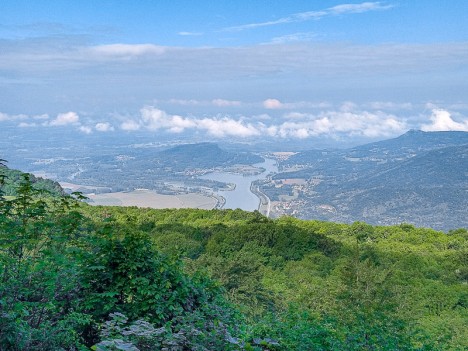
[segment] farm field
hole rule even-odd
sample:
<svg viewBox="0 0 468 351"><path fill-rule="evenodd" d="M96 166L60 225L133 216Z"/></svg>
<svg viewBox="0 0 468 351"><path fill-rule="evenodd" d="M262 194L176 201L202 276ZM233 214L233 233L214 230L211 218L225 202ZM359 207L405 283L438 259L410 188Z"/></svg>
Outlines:
<svg viewBox="0 0 468 351"><path fill-rule="evenodd" d="M188 208L211 209L215 207L217 202L215 198L210 197L195 193L175 195L167 195L159 194L151 190L135 190L128 192L117 192L101 194L89 194L86 196L90 199L89 204L94 205L119 206L134 206L158 209L167 208Z"/></svg>

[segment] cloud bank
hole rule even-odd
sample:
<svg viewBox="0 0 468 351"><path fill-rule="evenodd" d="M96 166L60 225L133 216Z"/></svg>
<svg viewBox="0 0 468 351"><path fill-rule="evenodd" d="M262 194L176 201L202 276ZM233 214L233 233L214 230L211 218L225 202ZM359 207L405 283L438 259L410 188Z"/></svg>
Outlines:
<svg viewBox="0 0 468 351"><path fill-rule="evenodd" d="M229 116L196 118L169 114L162 110L148 105L140 110L140 119L128 119L121 123L120 128L127 131L135 130L162 131L173 133L181 133L186 131L205 132L212 136L220 138L228 136L243 138L262 136L267 137L292 138L306 138L316 136L345 134L353 136L361 136L372 138L396 135L408 129L406 123L395 116L381 112L324 111L317 114L311 114L295 112L286 114L283 118L292 119L281 123L265 124L266 118L248 118L244 117L234 118Z"/></svg>
<svg viewBox="0 0 468 351"><path fill-rule="evenodd" d="M17 115L10 115L0 112L0 123L12 123L21 128L36 128L45 127L50 128L63 127L74 128L81 133L88 134L95 132L116 132L115 126L122 131L129 132L142 131L156 133L194 133L219 138L231 137L236 138L264 138L303 139L323 136L338 139L345 137L368 139L388 138L399 135L410 129L420 129L427 132L440 131L468 131L468 119L456 114L455 120L452 113L444 109L433 108L430 116L420 115L417 119L407 118L379 110L362 110L360 106L352 102L345 102L336 109L331 108L321 109L316 112L306 112L299 110L288 110L283 106L287 104L275 99L267 99L262 102L263 108L280 115L274 117L265 113L249 116L235 116L229 115L201 116L171 114L159 108L152 106L146 106L140 109L139 114L134 117L115 117L119 120L94 122L88 117L88 121L82 122L78 114L72 111L58 114L55 118L49 120L49 115L41 115L29 116L23 114ZM237 104L234 100L222 100L219 106ZM292 106L304 104L300 103L288 103ZM401 109L409 108L406 104L402 104ZM388 103L382 103L385 107Z"/></svg>
<svg viewBox="0 0 468 351"><path fill-rule="evenodd" d="M68 113L63 113L59 114L56 118L49 122L44 122L44 125L55 126L63 126L73 124L78 124L79 122L79 117L77 113L73 112L66 112Z"/></svg>

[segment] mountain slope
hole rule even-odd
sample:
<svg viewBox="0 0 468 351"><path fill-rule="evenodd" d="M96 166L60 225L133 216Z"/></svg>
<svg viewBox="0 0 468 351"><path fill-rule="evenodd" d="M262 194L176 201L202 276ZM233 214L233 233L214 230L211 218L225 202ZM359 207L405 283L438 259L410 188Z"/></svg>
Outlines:
<svg viewBox="0 0 468 351"><path fill-rule="evenodd" d="M183 170L189 168L208 168L233 165L236 164L252 164L264 161L261 157L248 153L230 152L222 149L216 144L206 142L208 143L186 144L176 146L167 150L160 151L155 155L154 159L157 163L174 169L175 170Z"/></svg>
<svg viewBox="0 0 468 351"><path fill-rule="evenodd" d="M4 176L4 183L2 186L0 183L0 190L7 196L16 196L16 190L24 174L23 172L17 170L11 169L5 166L0 166L0 176ZM54 196L64 195L65 193L61 186L56 182L49 179L45 179L29 174L30 180L34 189L38 190L42 190L47 192Z"/></svg>
<svg viewBox="0 0 468 351"><path fill-rule="evenodd" d="M459 227L467 227L468 189L468 132L430 132L411 131L397 138L365 145L347 150L315 150L295 155L282 164L284 169L297 169L292 172L284 172L275 176L277 182L287 179L304 179L306 184L295 188L299 201L294 204L297 216L306 219L316 218L326 220L349 222L361 220L375 224L394 224L404 222L428 226L437 229L447 230ZM285 188L285 192L291 193L291 189Z"/></svg>

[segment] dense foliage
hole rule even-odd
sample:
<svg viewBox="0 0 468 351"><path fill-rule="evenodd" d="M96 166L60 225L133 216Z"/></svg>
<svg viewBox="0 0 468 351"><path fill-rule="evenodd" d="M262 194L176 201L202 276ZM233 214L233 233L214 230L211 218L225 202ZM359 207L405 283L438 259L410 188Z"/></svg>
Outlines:
<svg viewBox="0 0 468 351"><path fill-rule="evenodd" d="M155 210L135 208L93 207L78 202L71 197L50 197L34 189L28 175L23 175L14 197L6 199L0 194L0 350L187 350L462 350L468 348L467 320L468 288L468 233L464 228L446 233L404 225L389 227L377 227L359 222L350 225L285 218L270 220L256 212L250 213L239 210Z"/></svg>
<svg viewBox="0 0 468 351"><path fill-rule="evenodd" d="M21 171L16 170L8 168L5 165L6 161L0 159L0 177L5 180L0 185L0 191L6 196L15 196L16 194L17 186L20 181L23 174ZM47 179L40 178L30 174L29 178L34 189L43 191L57 196L64 194L63 190L57 182Z"/></svg>

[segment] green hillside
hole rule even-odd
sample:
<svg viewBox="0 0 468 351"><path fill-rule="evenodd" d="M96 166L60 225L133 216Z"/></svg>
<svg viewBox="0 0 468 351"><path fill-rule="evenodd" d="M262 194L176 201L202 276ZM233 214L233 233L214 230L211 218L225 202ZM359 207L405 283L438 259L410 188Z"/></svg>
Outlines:
<svg viewBox="0 0 468 351"><path fill-rule="evenodd" d="M464 228L446 233L404 224L397 226L373 226L360 222L350 225L316 221L304 221L287 217L271 220L257 213L238 210L160 210L114 207L91 207L66 196L46 201L38 199L26 176L16 184L16 198L0 200L0 350L302 350L463 350L468 348L466 321L468 317L468 233Z"/></svg>
<svg viewBox="0 0 468 351"><path fill-rule="evenodd" d="M21 178L24 173L20 171L16 170L10 169L6 166L6 161L0 160L0 177L5 181L0 183L0 191L6 196L16 196L16 190ZM30 174L29 176L33 188L39 191L43 191L48 193L54 196L59 196L64 194L64 192L60 185L56 182L48 179L44 179Z"/></svg>

